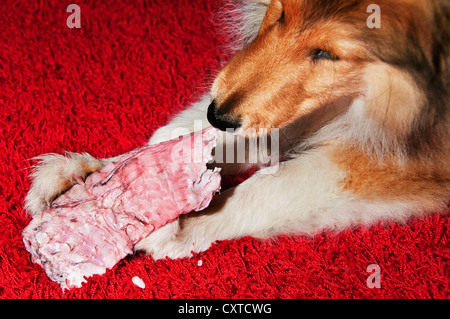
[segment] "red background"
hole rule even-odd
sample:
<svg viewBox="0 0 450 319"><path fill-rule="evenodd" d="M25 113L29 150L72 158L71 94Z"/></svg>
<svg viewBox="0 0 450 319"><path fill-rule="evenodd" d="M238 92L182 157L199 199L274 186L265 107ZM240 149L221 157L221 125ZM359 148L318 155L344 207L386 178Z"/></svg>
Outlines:
<svg viewBox="0 0 450 319"><path fill-rule="evenodd" d="M81 289L73 289L63 294L58 285L48 279L40 267L31 263L21 239L21 230L30 222L23 209L23 201L30 184L28 176L33 157L47 152L86 151L97 157L111 157L144 145L155 129L165 124L169 118L206 92L213 76L228 57L225 48L227 38L218 34L212 19L221 1L208 0L103 1L80 1L82 29L69 29L66 25L68 2L56 0L46 1L8 1L0 1L0 122L2 127L0 135L0 298L311 298L447 298L449 294L449 218L438 215L413 220L405 225L389 224L348 230L339 234L323 233L313 238L283 236L271 241L260 241L249 237L238 240L219 242L207 251L190 259L154 261L143 254L128 257L102 276L92 277ZM366 285L366 267L377 263L381 268L381 289L369 289ZM146 289L140 289L131 283L132 276L139 276L146 283Z"/></svg>

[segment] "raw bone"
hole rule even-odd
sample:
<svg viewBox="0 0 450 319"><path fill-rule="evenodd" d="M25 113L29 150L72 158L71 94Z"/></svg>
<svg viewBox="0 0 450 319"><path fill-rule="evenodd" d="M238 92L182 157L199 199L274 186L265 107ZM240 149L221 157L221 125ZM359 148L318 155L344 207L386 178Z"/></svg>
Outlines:
<svg viewBox="0 0 450 319"><path fill-rule="evenodd" d="M153 231L174 220L181 214L201 210L208 206L213 196L220 188L220 178L219 169L210 170L206 168L206 163L212 159L211 153L218 136L217 131L211 127L199 132L156 145L146 146L123 155L118 162L108 164L99 171L88 176L84 184L77 184L54 201L51 206L33 219L23 232L23 241L33 260L44 268L49 278L58 282L63 289L81 286L87 277L97 274L102 274L131 252L134 245Z"/></svg>

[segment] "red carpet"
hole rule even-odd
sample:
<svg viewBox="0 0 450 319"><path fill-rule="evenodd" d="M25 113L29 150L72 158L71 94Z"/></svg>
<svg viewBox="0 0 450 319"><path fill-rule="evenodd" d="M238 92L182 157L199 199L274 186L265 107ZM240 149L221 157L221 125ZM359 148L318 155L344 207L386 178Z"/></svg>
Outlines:
<svg viewBox="0 0 450 319"><path fill-rule="evenodd" d="M227 40L216 33L211 19L220 4L217 0L98 1L80 1L82 29L69 29L66 25L68 1L19 1L0 1L0 46L0 120L3 128L0 133L0 298L449 298L449 218L439 215L413 220L405 225L392 224L349 230L339 234L324 233L312 239L301 237L283 237L273 241L259 241L252 238L219 242L207 251L191 259L154 261L142 254L131 256L103 275L93 277L82 288L63 293L57 284L50 281L40 267L31 263L21 239L21 230L30 222L23 209L23 201L30 184L28 177L32 157L49 152L61 153L66 150L77 152L86 151L97 157L111 157L145 144L152 132L167 122L168 118L206 92L211 77L227 58L223 48ZM366 267L376 263L381 269L381 288L368 289ZM132 276L139 276L147 284L144 290L131 283Z"/></svg>

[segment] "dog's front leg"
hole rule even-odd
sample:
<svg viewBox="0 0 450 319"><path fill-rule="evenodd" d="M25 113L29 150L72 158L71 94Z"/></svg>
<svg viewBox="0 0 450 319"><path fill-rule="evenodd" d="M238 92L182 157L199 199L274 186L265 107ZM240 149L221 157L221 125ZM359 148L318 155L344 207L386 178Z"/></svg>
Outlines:
<svg viewBox="0 0 450 319"><path fill-rule="evenodd" d="M167 257L174 258L191 256L191 251L196 253L208 249L212 243L218 240L234 239L246 236L253 236L259 238L265 238L283 233L305 233L310 234L326 226L330 219L322 217L330 207L335 206L343 195L339 189L338 184L342 176L340 171L331 169L329 161L324 157L311 154L304 157L281 163L278 170L269 174L263 171L259 171L242 183L217 195L207 209L198 213L191 213L182 217L178 226L162 239L160 235L165 232L157 231L137 244L136 249L145 251L156 259Z"/></svg>

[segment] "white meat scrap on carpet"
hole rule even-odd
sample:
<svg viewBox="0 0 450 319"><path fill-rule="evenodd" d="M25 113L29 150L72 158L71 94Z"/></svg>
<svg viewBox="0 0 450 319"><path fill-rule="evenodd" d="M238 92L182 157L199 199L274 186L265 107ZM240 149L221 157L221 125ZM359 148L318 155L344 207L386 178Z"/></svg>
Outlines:
<svg viewBox="0 0 450 319"><path fill-rule="evenodd" d="M170 141L143 147L123 155L118 162L107 164L99 171L88 176L84 184L76 184L68 191L56 199L48 209L37 215L23 231L23 241L33 260L44 268L48 277L59 283L62 288L80 287L87 277L97 274L102 274L127 255L132 253L133 245L152 232L177 218L180 214L202 210L208 206L213 196L220 188L220 179L219 169L209 170L205 166L212 158L212 150L215 146L218 135L216 129L210 127L201 131Z"/></svg>
<svg viewBox="0 0 450 319"><path fill-rule="evenodd" d="M132 283L138 287L142 289L145 289L146 286L144 282L140 277L136 276L135 275L132 279Z"/></svg>

